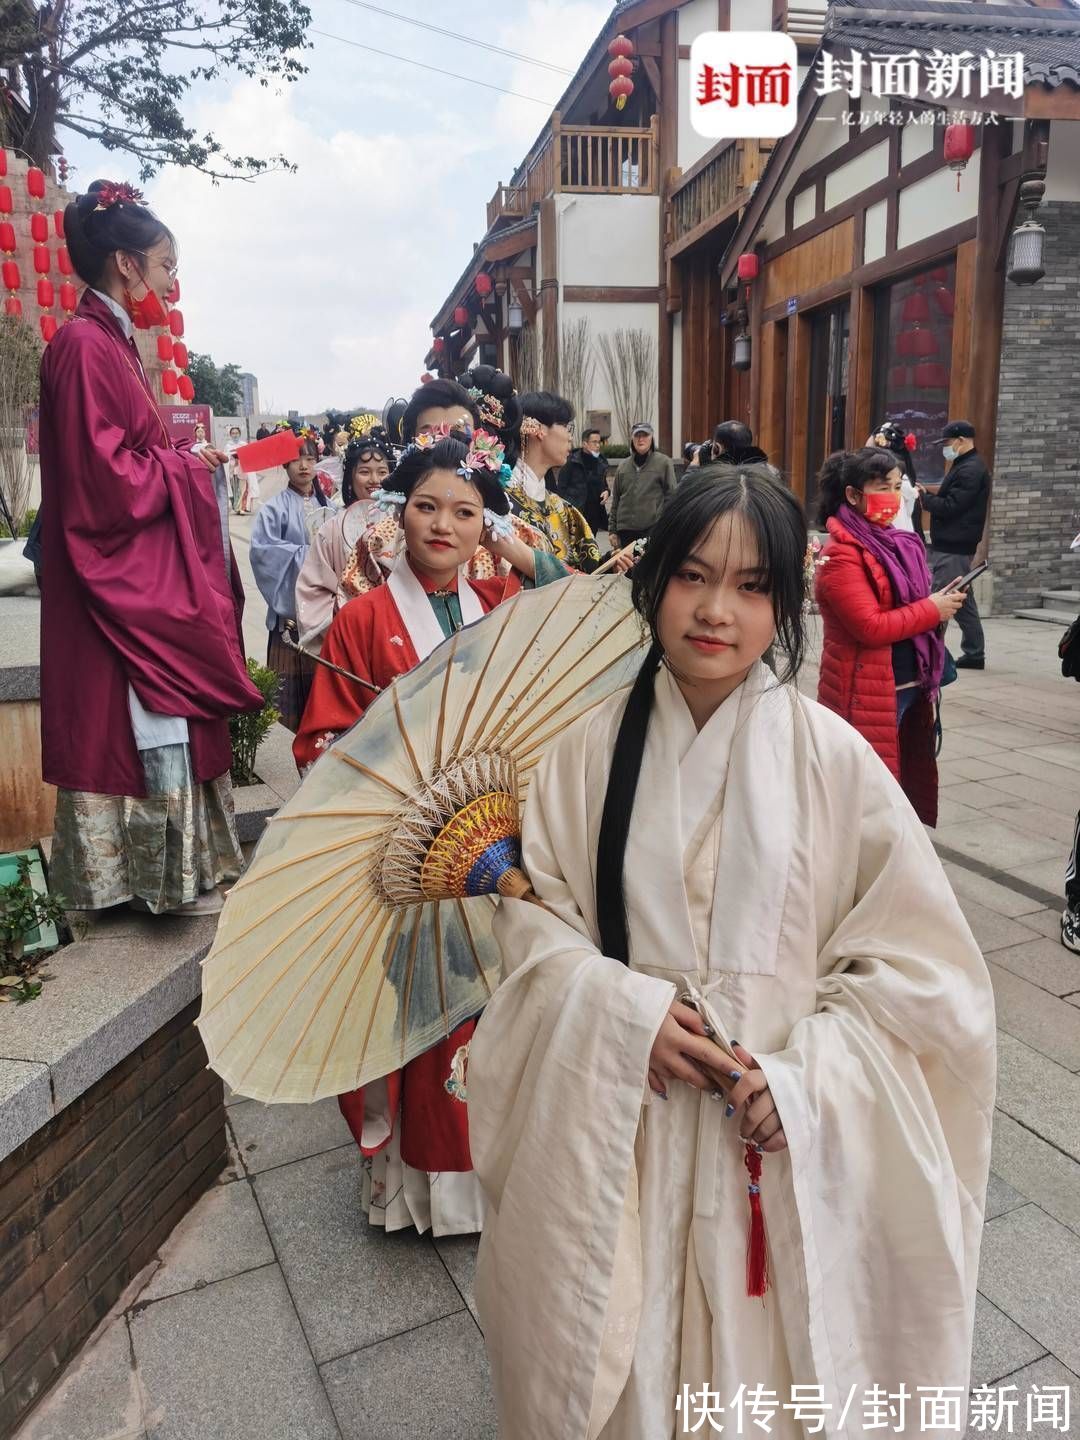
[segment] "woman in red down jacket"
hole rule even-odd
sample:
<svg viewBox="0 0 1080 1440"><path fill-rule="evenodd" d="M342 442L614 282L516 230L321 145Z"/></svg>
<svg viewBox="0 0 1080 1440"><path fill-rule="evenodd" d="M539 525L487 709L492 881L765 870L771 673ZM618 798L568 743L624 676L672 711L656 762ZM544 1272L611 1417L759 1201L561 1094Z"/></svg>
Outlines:
<svg viewBox="0 0 1080 1440"><path fill-rule="evenodd" d="M844 717L863 735L899 781L920 818L927 825L937 824L937 769L934 754L934 704L939 693L945 650L938 628L961 608L965 594L959 591L931 593L931 578L921 537L892 526L900 508L902 478L900 461L890 450L868 447L852 452L838 452L827 459L819 476L820 518L830 537L817 563L815 590L824 630L818 701Z"/></svg>

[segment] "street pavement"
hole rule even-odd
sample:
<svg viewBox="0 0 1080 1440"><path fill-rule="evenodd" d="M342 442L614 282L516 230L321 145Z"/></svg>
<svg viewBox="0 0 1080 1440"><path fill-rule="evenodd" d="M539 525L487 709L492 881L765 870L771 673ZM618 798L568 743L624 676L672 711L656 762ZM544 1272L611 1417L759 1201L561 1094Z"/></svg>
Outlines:
<svg viewBox="0 0 1080 1440"><path fill-rule="evenodd" d="M228 1108L231 1162L18 1434L20 1440L400 1440L483 1440L496 1434L482 1341L471 1299L476 1241L385 1234L368 1228L359 1208L359 1160L334 1102L272 1107L233 1097ZM1052 626L1017 620L987 621L989 669L966 673L945 693L940 826L935 836L948 875L990 967L999 1008L999 1088L976 1320L973 1384L1016 1389L1015 1419L998 1432L1048 1437L1070 1432L1049 1420L1028 1426L1027 1399L1039 1387L1069 1386L1073 1415L1080 1405L1080 963L1057 939L1063 869L1080 795L1080 689L1059 677ZM261 658L265 647L257 599L249 605L250 652ZM233 520L241 562L250 582L243 539L250 520ZM816 679L811 668L802 683L812 693Z"/></svg>

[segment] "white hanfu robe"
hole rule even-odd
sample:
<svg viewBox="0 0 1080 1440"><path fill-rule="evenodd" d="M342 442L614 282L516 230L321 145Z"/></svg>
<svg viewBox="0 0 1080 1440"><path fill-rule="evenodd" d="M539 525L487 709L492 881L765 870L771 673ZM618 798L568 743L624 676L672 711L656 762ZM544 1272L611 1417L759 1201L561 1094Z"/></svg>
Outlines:
<svg viewBox="0 0 1080 1440"><path fill-rule="evenodd" d="M318 653L335 614L353 595L342 588L342 578L346 565L372 518L372 507L367 500L358 500L344 510L330 516L317 531L304 558L295 586L296 610L301 646Z"/></svg>
<svg viewBox="0 0 1080 1440"><path fill-rule="evenodd" d="M968 1385L978 1258L988 1170L995 1072L994 1006L988 972L922 827L886 768L856 731L758 666L699 733L669 672L660 669L624 866L631 964L627 968L599 952L594 869L609 766L626 696L617 696L562 735L540 765L525 809L523 863L544 906L504 899L495 920L506 977L484 1013L471 1044L468 1078L471 1153L489 1205L478 1263L476 1298L489 1352L503 1440L664 1440L682 1433L739 1433L732 1398L758 1384L777 1394L771 1434L789 1439L806 1433L790 1407L792 1385L823 1386L826 1436L861 1437L866 1390ZM689 987L720 1037L737 1040L757 1058L770 1084L790 1149L763 1156L762 1190L772 1286L763 1300L746 1297L747 1180L744 1147L723 1103L674 1081L664 1103L648 1087L650 1049L672 1001ZM705 1387L718 1405L702 1425L684 1403ZM916 1397L898 1434L924 1436Z"/></svg>

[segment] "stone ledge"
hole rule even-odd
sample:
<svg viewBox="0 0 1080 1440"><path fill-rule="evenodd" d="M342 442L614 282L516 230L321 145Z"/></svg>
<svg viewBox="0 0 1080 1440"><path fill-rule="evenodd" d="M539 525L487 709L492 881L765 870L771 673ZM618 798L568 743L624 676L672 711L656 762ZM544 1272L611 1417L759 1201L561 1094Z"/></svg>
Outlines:
<svg viewBox="0 0 1080 1440"><path fill-rule="evenodd" d="M37 597L0 596L0 702L35 700L40 696L39 635L40 601Z"/></svg>
<svg viewBox="0 0 1080 1440"><path fill-rule="evenodd" d="M47 965L56 978L45 983L41 997L24 1005L0 1006L0 1160L63 1110L200 996L200 962L212 943L217 918L140 917L127 911L107 912L87 926L88 933L50 959Z"/></svg>

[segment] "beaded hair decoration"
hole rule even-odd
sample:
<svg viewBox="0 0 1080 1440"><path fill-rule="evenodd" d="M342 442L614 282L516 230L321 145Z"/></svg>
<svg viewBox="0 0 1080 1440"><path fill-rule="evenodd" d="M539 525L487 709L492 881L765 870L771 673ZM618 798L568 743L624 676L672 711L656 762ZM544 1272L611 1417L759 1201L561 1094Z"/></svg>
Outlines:
<svg viewBox="0 0 1080 1440"><path fill-rule="evenodd" d="M520 433L523 438L541 438L546 432L547 427L539 420L532 416L526 416L521 420Z"/></svg>
<svg viewBox="0 0 1080 1440"><path fill-rule="evenodd" d="M496 436L478 429L470 436L468 453L456 473L463 478L471 481L476 471L481 470L493 475L504 490L508 487L512 473L505 461L505 448ZM399 520L407 499L401 491L385 486L374 492L371 499L378 510ZM449 438L459 438L459 434L444 423L421 435L403 452L402 460L412 452L429 450L440 441ZM484 511L485 525L496 538L511 538L514 533L509 514L501 515L485 506Z"/></svg>
<svg viewBox="0 0 1080 1440"><path fill-rule="evenodd" d="M478 387L474 386L469 388L467 392L469 396L477 405L479 416L482 424L497 430L502 429L505 424L505 409L502 401L496 397L487 393Z"/></svg>

